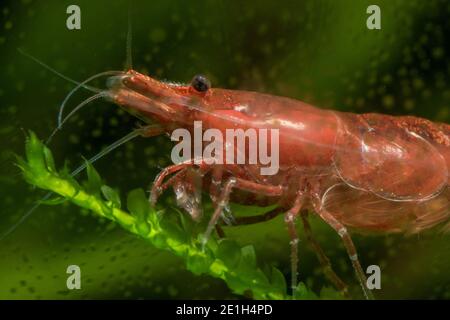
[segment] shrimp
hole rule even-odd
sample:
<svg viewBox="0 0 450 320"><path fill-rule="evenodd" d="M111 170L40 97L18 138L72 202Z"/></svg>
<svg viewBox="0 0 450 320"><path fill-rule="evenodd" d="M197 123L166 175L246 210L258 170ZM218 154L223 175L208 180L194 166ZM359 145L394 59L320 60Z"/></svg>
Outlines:
<svg viewBox="0 0 450 320"><path fill-rule="evenodd" d="M215 208L205 234L206 240L221 217L225 219L230 215L229 202L259 206L276 205L275 209L260 217L235 218L235 224L245 224L268 220L282 213L291 239L291 285L297 285L298 243L296 220L302 218L306 233L330 279L345 295L347 288L332 270L328 259L313 238L306 218L307 212L314 212L335 231L341 238L366 298L372 298L372 294L366 285L366 279L348 229L358 232L403 233L418 233L442 223L445 231L450 229L450 192L449 183L450 153L450 125L410 116L393 116L378 114L357 114L321 109L300 101L261 93L213 88L204 76L196 76L188 86L160 81L132 70L107 78L108 89L102 94L110 100L140 118L150 122L156 121L165 133L170 135L177 127L193 131L194 121L202 121L204 130L214 128L224 133L227 128L279 129L279 171L274 175L261 175L260 164L212 164L204 159L175 164L166 168L156 177L151 190L150 202L154 205L162 192L170 187L176 192L178 204L196 220L201 218L201 190L208 191Z"/></svg>
<svg viewBox="0 0 450 320"><path fill-rule="evenodd" d="M128 12L127 55L127 71L108 71L97 74L80 83L65 76L23 51L19 51L50 71L77 85L66 97L61 105L57 127L48 138L47 144L68 119L85 105L99 98L106 98L149 124L130 133L88 160L90 164L137 136L151 137L162 134L170 134L179 127L194 132L194 122L201 121L203 130L216 129L223 133L229 128L245 130L251 128L278 130L279 170L275 175L261 175L261 164L217 164L205 159L193 159L172 165L162 170L155 179L150 192L150 204L155 205L160 195L169 188L173 188L178 203L196 222L202 218L202 191L209 193L214 209L204 236L205 242L215 228L220 237L224 234L218 223L221 218L226 224L243 225L267 221L283 213L291 242L291 287L296 288L298 272L298 235L295 222L301 217L306 237L318 258L327 278L347 297L347 286L334 272L328 259L313 236L307 217L310 212L314 212L337 233L342 240L364 294L368 298L374 297L366 285L366 279L348 229L357 232L400 233L411 234L421 232L441 224L444 231L450 231L450 190L449 185L450 151L450 125L410 116L393 116L378 114L357 114L321 109L297 100L254 92L213 88L205 76L195 76L190 84L184 85L157 80L132 69L131 48L131 6ZM237 218L230 213L229 202L265 207L274 204L275 208L262 215ZM67 100L81 87L96 94L78 105L63 120L62 115ZM108 76L106 91L87 85L92 79ZM38 207L38 203L1 237L8 235ZM86 168L84 163L72 172L73 177ZM266 148L274 150L270 142Z"/></svg>

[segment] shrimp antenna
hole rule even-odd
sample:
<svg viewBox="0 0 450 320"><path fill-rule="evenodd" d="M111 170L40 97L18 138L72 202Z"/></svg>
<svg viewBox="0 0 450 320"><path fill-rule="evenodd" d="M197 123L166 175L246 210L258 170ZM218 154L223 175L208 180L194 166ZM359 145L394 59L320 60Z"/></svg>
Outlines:
<svg viewBox="0 0 450 320"><path fill-rule="evenodd" d="M108 92L100 92L88 98L75 107L58 125L47 139L45 143L47 145L48 145L53 137L62 127L67 120L79 110L84 106L93 101L97 99L102 98L108 96Z"/></svg>
<svg viewBox="0 0 450 320"><path fill-rule="evenodd" d="M126 44L126 58L125 67L126 71L131 70L132 68L132 17L131 12L132 4L132 0L129 0L128 17L127 33Z"/></svg>
<svg viewBox="0 0 450 320"><path fill-rule="evenodd" d="M86 161L73 171L70 173L73 178L86 168L88 164L92 164L106 155L115 149L127 142L142 134L142 129L134 130L118 140L113 143ZM4 233L0 237L0 241L5 238L19 227L26 219L30 217L33 212L43 203L41 202L48 200L52 196L53 192L48 192L32 207L12 226Z"/></svg>
<svg viewBox="0 0 450 320"><path fill-rule="evenodd" d="M92 92L99 94L104 91L100 89L87 85L87 83L99 77L107 75L115 75L122 74L124 71L108 71L97 74L90 77L82 82L79 82L68 77L62 74L51 67L30 54L26 52L20 48L18 48L19 53L30 59L63 79L72 83L76 85L76 87L70 91L68 95L65 98L62 104L61 104L58 116L58 127L55 129L47 140L46 144L48 144L55 133L61 128L62 124L62 114L65 106L70 97L78 90L81 88L84 88Z"/></svg>
<svg viewBox="0 0 450 320"><path fill-rule="evenodd" d="M62 74L56 70L38 59L30 54L24 51L20 48L17 48L18 52L24 56L30 59L61 78L72 83L76 85L77 85L81 84L79 82L66 76ZM99 92L100 90L94 87L86 85L82 85L82 87L90 91L95 92Z"/></svg>
<svg viewBox="0 0 450 320"><path fill-rule="evenodd" d="M58 127L61 127L62 117L63 112L66 104L70 97L77 91L87 83L95 79L103 76L112 75L116 75L123 74L123 71L106 71L94 75L88 78L82 82L78 84L75 88L70 91L65 98L62 103L58 114ZM96 93L101 93L102 91L97 89Z"/></svg>

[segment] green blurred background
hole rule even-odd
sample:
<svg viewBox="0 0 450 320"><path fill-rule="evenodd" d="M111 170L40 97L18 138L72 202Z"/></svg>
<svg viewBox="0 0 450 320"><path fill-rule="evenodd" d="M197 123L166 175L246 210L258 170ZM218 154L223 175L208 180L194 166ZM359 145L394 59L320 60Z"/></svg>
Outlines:
<svg viewBox="0 0 450 320"><path fill-rule="evenodd" d="M379 112L391 114L412 114L443 122L450 121L450 44L450 1L392 1L334 0L284 1L214 1L134 0L132 7L133 41L133 68L158 78L187 83L197 73L206 74L217 87L259 91L296 98L321 107L356 112ZM125 61L128 1L40 1L1 1L0 47L1 63L0 96L0 190L1 194L0 231L5 231L45 193L27 186L14 164L14 154L23 154L25 130L33 130L42 138L47 137L55 126L58 107L73 85L49 72L17 51L21 48L68 76L80 81L97 72L123 69ZM72 205L66 204L58 206L42 206L12 234L0 242L0 299L197 298L235 298L222 281L205 276L195 276L185 270L183 262L168 253L159 251L108 222L100 220ZM382 289L374 293L379 299L450 299L450 236L432 232L415 236L353 236L364 266L379 264L382 270ZM81 162L81 154L87 158L136 127L138 121L110 103L98 100L80 112L53 141L51 147L60 166L66 159L73 168ZM147 188L158 171L170 163L168 138L138 138L100 160L95 166L110 186L118 187L123 192L139 187ZM227 235L242 244L254 244L261 263L275 264L289 277L289 241L281 217L270 222L258 225L226 228ZM354 297L359 298L361 294L344 249L337 235L321 221L313 218L313 230L339 274L349 283ZM300 277L316 292L328 284L302 235L300 246ZM72 264L80 265L82 272L82 289L70 291L66 289L66 267ZM71 31L66 28L66 7L75 3L81 7L81 30ZM368 30L366 9L369 4L379 4L382 14L382 30ZM71 108L90 95L80 90L70 101ZM162 203L171 206L172 195L169 191ZM93 84L104 86L103 80Z"/></svg>

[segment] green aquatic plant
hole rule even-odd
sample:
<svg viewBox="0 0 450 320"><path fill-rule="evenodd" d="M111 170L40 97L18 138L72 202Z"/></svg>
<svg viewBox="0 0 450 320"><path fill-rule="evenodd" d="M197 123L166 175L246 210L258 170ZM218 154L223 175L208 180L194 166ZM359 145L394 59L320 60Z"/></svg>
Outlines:
<svg viewBox="0 0 450 320"><path fill-rule="evenodd" d="M265 272L258 267L254 247L250 245L242 247L235 241L228 239L210 239L206 246L202 246L202 235L193 233L193 222L173 210L181 218L177 221L169 219L167 209L163 211L150 207L145 193L142 189L135 189L128 193L126 206L129 211L122 210L121 197L116 190L104 184L100 176L91 164L87 163L87 181L80 184L72 177L67 169L57 170L51 152L37 137L34 133L30 132L26 142L26 159L18 157L18 164L27 182L39 188L52 191L57 196L50 200L43 201L44 204L55 205L68 201L88 210L101 217L114 221L127 231L144 239L157 248L169 251L183 259L187 269L195 274L205 274L224 280L233 293L257 299L315 299L320 298L307 288L304 283L300 282L292 295L288 295L284 275L276 267L264 268L270 270ZM322 291L321 298L334 298L339 297L335 291L327 289Z"/></svg>

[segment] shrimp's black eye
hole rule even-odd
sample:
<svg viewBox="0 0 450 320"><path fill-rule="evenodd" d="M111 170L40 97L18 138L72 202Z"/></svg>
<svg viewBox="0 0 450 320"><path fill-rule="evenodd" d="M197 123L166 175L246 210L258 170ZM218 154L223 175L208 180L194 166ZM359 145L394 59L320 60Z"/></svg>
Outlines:
<svg viewBox="0 0 450 320"><path fill-rule="evenodd" d="M205 76L201 75L195 75L191 82L191 85L196 91L201 92L205 92L211 87L211 83L210 82Z"/></svg>

